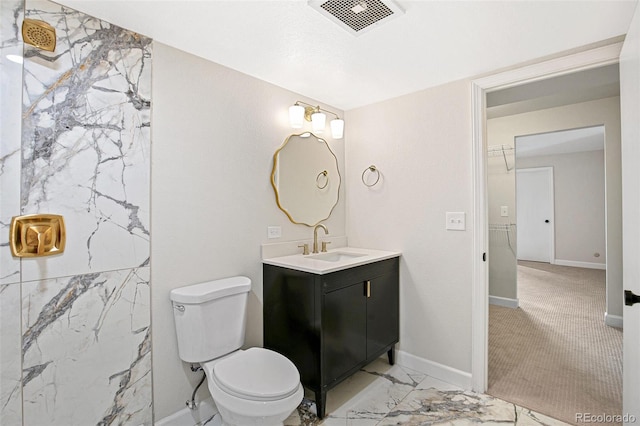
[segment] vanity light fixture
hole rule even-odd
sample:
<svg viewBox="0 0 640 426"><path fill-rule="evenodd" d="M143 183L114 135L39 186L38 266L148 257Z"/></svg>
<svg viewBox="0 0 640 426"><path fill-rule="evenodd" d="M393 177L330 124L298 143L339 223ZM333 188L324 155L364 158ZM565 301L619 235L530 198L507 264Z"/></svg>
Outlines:
<svg viewBox="0 0 640 426"><path fill-rule="evenodd" d="M289 113L290 123L292 128L303 128L304 120L312 122L312 128L314 133L319 134L323 134L326 124L326 116L325 112L333 115L336 117L330 121L330 125L333 139L339 139L343 138L344 130L344 121L335 113L331 111L299 101L295 101L297 102L289 108Z"/></svg>

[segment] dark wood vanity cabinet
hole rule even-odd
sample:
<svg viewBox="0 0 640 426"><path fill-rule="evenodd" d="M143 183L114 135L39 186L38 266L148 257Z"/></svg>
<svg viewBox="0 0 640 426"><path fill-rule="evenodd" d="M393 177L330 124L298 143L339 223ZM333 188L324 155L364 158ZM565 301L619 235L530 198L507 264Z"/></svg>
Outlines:
<svg viewBox="0 0 640 426"><path fill-rule="evenodd" d="M394 345L399 341L399 257L393 258L322 275L304 272L267 264L263 265L264 289L264 346L288 357L300 371L302 385L315 393L318 416L323 419L326 405L326 392L370 362L386 352L390 363L394 364Z"/></svg>

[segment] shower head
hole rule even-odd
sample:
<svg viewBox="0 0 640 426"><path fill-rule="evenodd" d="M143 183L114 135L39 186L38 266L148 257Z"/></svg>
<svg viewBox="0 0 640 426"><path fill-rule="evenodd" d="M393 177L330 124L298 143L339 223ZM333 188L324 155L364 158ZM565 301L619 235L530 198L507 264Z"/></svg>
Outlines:
<svg viewBox="0 0 640 426"><path fill-rule="evenodd" d="M22 29L23 41L38 48L48 51L53 52L56 46L56 33L54 28L44 21L25 18L22 25Z"/></svg>

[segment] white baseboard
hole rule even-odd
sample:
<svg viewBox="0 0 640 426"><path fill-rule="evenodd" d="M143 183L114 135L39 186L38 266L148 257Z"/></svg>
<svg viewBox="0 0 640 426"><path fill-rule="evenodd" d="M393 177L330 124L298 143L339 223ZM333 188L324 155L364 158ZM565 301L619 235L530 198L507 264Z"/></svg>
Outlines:
<svg viewBox="0 0 640 426"><path fill-rule="evenodd" d="M584 262L578 261L574 261L555 259L554 264L562 266L566 266L583 268L594 269L606 270L606 264L602 263Z"/></svg>
<svg viewBox="0 0 640 426"><path fill-rule="evenodd" d="M612 327L619 328L623 329L623 318L622 316L607 314L609 313L605 313L605 324Z"/></svg>
<svg viewBox="0 0 640 426"><path fill-rule="evenodd" d="M413 355L403 351L396 351L396 357L397 363L401 365L424 373L432 377L443 381L467 390L472 389L472 378L471 373L466 372Z"/></svg>
<svg viewBox="0 0 640 426"><path fill-rule="evenodd" d="M519 306L519 300L517 299L507 298L489 295L489 304L501 306L511 308L518 308Z"/></svg>
<svg viewBox="0 0 640 426"><path fill-rule="evenodd" d="M210 398L198 402L196 407L193 411L187 407L154 423L157 426L194 426L209 419L219 412L218 411L212 399Z"/></svg>

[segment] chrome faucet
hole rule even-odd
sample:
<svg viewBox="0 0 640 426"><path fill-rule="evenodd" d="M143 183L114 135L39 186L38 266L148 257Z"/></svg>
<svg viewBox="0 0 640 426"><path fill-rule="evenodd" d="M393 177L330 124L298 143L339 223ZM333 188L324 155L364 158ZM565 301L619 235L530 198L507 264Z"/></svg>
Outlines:
<svg viewBox="0 0 640 426"><path fill-rule="evenodd" d="M319 224L314 227L314 236L313 249L312 253L319 253L318 248L318 241L317 232L319 228L320 228L324 229L325 235L328 234L328 230L326 226L323 224Z"/></svg>

